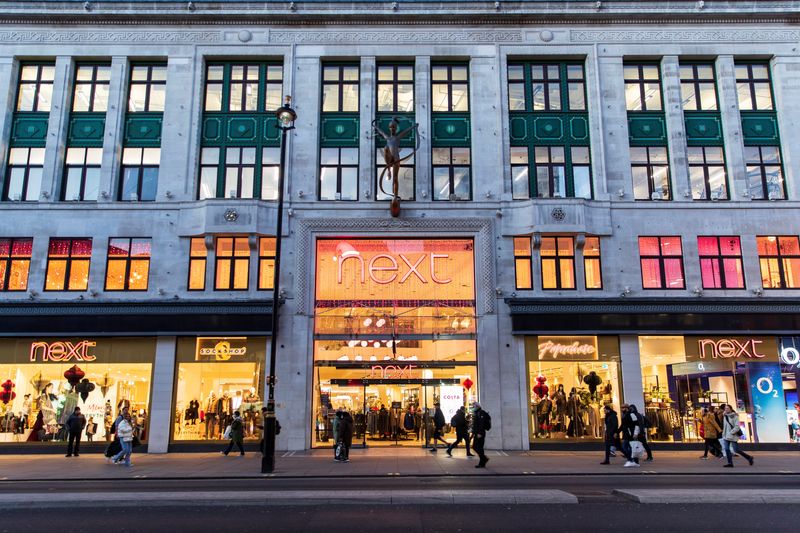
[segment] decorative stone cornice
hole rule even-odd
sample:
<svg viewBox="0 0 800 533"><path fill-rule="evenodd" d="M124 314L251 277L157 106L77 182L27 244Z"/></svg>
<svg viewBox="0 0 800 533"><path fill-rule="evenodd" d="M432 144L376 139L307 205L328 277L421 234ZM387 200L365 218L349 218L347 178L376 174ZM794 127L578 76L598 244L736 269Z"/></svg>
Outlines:
<svg viewBox="0 0 800 533"><path fill-rule="evenodd" d="M646 43L659 42L678 42L682 43L701 42L797 42L800 38L800 30L741 29L718 29L712 30L677 29L673 30L570 30L570 41L578 43L617 43L642 42Z"/></svg>
<svg viewBox="0 0 800 533"><path fill-rule="evenodd" d="M484 30L441 30L419 31L316 31L290 30L286 31L276 30L269 33L269 41L276 43L310 44L323 43L374 43L383 44L406 43L511 43L523 41L523 35L521 30L502 30L498 31Z"/></svg>
<svg viewBox="0 0 800 533"><path fill-rule="evenodd" d="M179 44L208 43L220 43L224 40L222 32L214 30L210 31L173 31L169 30L159 31L126 31L102 30L80 31L52 30L8 30L0 32L0 43L98 43L102 44L115 43L125 44L148 43L175 43Z"/></svg>

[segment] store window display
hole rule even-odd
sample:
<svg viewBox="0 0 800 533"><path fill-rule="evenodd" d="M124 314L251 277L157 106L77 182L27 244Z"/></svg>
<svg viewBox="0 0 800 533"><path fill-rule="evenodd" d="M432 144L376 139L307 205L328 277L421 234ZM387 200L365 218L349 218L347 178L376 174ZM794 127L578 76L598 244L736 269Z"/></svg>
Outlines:
<svg viewBox="0 0 800 533"><path fill-rule="evenodd" d="M244 439L259 439L260 414L263 403L263 363L265 359L266 337L187 337L178 339L177 350L176 392L173 437L174 441L209 440L222 440L225 427L232 421L234 411L240 411L244 426Z"/></svg>
<svg viewBox="0 0 800 533"><path fill-rule="evenodd" d="M616 411L620 406L619 355L618 341L616 337L604 337L584 336L577 337L555 336L526 337L526 356L528 360L531 420L531 442L546 439L566 440L577 439L603 439L603 405L612 405Z"/></svg>
<svg viewBox="0 0 800 533"><path fill-rule="evenodd" d="M115 417L123 405L128 406L134 419L137 435L143 443L147 440L149 416L150 387L155 350L155 338L21 338L0 340L0 443L63 443L67 440L66 420L76 407L80 407L88 422L81 440L92 441L96 435L98 439L111 440L110 425L106 421Z"/></svg>

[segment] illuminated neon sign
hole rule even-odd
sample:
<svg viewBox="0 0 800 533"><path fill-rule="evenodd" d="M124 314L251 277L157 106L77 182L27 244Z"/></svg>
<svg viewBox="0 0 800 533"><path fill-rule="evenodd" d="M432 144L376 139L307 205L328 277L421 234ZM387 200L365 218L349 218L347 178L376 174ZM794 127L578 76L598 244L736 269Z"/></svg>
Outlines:
<svg viewBox="0 0 800 533"><path fill-rule="evenodd" d="M710 354L711 358L721 358L725 359L732 358L764 358L768 355L759 352L759 346L763 341L755 339L751 339L741 340L733 338L723 338L721 339L701 339L697 340L700 359L705 357Z"/></svg>
<svg viewBox="0 0 800 533"><path fill-rule="evenodd" d="M96 360L96 356L89 353L89 348L95 347L97 343L93 341L83 340L76 343L69 341L44 342L42 341L32 342L30 349L30 361L35 362L40 354L42 362L66 362L73 360L80 362L91 362Z"/></svg>
<svg viewBox="0 0 800 533"><path fill-rule="evenodd" d="M415 365L395 365L391 364L389 365L372 365L370 369L371 370L369 379L393 379L410 378L410 372L418 367Z"/></svg>
<svg viewBox="0 0 800 533"><path fill-rule="evenodd" d="M403 284L413 275L422 283L429 283L426 277L419 269L425 262L428 266L427 272L432 282L439 284L449 284L453 280L449 278L444 279L436 276L436 259L449 259L449 254L424 253L415 259L409 259L405 254L401 253L396 256L385 253L373 255L366 266L364 259L355 250L338 255L338 269L337 280L338 284L342 284L344 262L351 259L356 260L360 265L360 283L365 284L367 272L371 281L378 284L389 284L395 281L405 268L409 269L399 277L399 284ZM387 276L381 273L392 273Z"/></svg>

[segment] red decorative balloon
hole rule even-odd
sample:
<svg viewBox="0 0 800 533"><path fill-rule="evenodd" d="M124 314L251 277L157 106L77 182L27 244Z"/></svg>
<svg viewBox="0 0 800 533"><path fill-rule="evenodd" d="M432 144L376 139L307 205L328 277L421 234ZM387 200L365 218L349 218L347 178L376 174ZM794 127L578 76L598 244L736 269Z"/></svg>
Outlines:
<svg viewBox="0 0 800 533"><path fill-rule="evenodd" d="M0 385L3 390L0 393L0 400L3 404L7 404L11 401L13 401L17 394L12 390L16 385L9 379Z"/></svg>
<svg viewBox="0 0 800 533"><path fill-rule="evenodd" d="M463 387L469 390L471 389L474 383L473 382L470 378L466 378L462 383Z"/></svg>
<svg viewBox="0 0 800 533"><path fill-rule="evenodd" d="M77 365L74 365L70 368L64 372L64 377L72 387L75 387L81 380L85 376L85 372L80 369Z"/></svg>
<svg viewBox="0 0 800 533"><path fill-rule="evenodd" d="M540 398L544 398L548 394L549 388L546 384L547 379L544 375L540 375L536 377L537 384L533 388L534 393Z"/></svg>

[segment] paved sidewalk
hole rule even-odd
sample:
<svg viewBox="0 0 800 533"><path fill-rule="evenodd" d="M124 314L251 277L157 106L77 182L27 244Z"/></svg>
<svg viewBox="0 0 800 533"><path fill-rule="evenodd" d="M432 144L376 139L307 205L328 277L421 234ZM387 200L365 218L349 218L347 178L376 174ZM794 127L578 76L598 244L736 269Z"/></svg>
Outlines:
<svg viewBox="0 0 800 533"><path fill-rule="evenodd" d="M624 458L617 457L611 465L599 465L603 452L507 451L488 451L490 460L486 469L476 469L477 458L466 458L462 450L456 450L452 459L442 450L435 454L421 449L404 449L374 448L351 450L351 463L336 463L330 450L278 453L274 477L454 476L519 475L545 474L552 475L617 475L672 474L704 475L713 474L800 474L800 452L758 452L755 456L755 465L751 467L742 459L736 458L734 469L722 468L723 461L714 458L699 460L700 451L657 451L654 462L642 462L641 468L623 468ZM69 459L59 455L0 455L0 480L43 480L157 478L213 478L260 477L260 455L251 453L244 457L205 453L173 453L162 455L134 454L132 468L108 464L100 454L91 454Z"/></svg>

